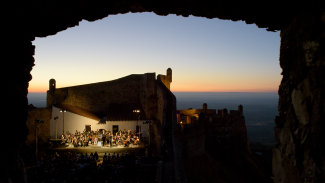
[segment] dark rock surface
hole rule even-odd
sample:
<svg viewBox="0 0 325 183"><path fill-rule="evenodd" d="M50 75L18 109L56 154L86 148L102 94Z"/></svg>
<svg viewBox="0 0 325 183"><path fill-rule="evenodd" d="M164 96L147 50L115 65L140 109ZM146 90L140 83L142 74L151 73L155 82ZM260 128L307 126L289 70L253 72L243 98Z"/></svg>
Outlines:
<svg viewBox="0 0 325 183"><path fill-rule="evenodd" d="M277 144L273 152L273 171L275 178L275 182L325 182L325 171L324 167L325 163L325 145L324 141L325 137L325 125L324 121L325 109L325 97L324 99L325 86L325 12L321 13L316 12L313 14L303 14L295 17L281 32L280 64L283 70L282 74L283 76L279 90L279 101L278 108L280 116L276 118L275 136Z"/></svg>

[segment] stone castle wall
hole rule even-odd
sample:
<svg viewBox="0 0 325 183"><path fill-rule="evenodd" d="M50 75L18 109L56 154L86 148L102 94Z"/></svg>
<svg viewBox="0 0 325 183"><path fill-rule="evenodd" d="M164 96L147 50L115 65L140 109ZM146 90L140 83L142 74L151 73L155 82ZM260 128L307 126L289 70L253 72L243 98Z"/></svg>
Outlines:
<svg viewBox="0 0 325 183"><path fill-rule="evenodd" d="M205 126L198 123L194 123L196 124L188 124L178 125L178 130L180 135L179 140L180 138L180 144L182 149L182 153L183 157L191 158L192 157L206 153L205 152Z"/></svg>
<svg viewBox="0 0 325 183"><path fill-rule="evenodd" d="M211 115L216 114L216 109L205 109L207 110L201 109L188 109L184 110L178 110L179 114L182 114L188 116L194 116L196 114L200 114L202 111L202 113L206 113L207 115Z"/></svg>
<svg viewBox="0 0 325 183"><path fill-rule="evenodd" d="M153 106L155 105L152 103L156 98L155 73L149 73L141 75L131 75L118 79L111 81L82 85L55 89L54 95L52 94L53 92L49 90L47 93L47 106L50 106L52 102L55 104L67 104L79 107L93 112L99 115L106 116L106 111L110 103L141 103L146 115L147 119L152 119L156 117L156 110Z"/></svg>
<svg viewBox="0 0 325 183"><path fill-rule="evenodd" d="M50 137L50 120L52 116L52 109L50 108L30 108L28 111L28 117L26 123L27 126L29 130L29 133L25 141L27 146L30 146L31 144L35 144L35 119L43 119L44 123L41 123L37 125L38 129L37 132L38 140L39 144L47 143L49 141Z"/></svg>
<svg viewBox="0 0 325 183"><path fill-rule="evenodd" d="M140 92L139 94L140 102L144 110L146 111L147 119L156 119L157 117L157 99L158 101L157 94L157 90L156 77L155 73L145 73L147 74L143 74L141 78Z"/></svg>
<svg viewBox="0 0 325 183"><path fill-rule="evenodd" d="M158 106L157 117L158 123L159 121L161 125L163 125L167 122L165 122L166 118L166 107L167 103L165 93L161 88L161 87L158 86L157 89L158 103L157 108Z"/></svg>
<svg viewBox="0 0 325 183"><path fill-rule="evenodd" d="M182 146L182 151L184 156L188 158L205 153L205 151L214 152L221 148L224 149L226 148L231 149L243 151L250 151L248 146L247 133L244 116L242 116L240 112L234 112L231 114L229 114L225 117L218 117L211 122L208 119L190 124L178 125L180 137L180 143Z"/></svg>
<svg viewBox="0 0 325 183"><path fill-rule="evenodd" d="M153 125L152 126L154 136L151 137L154 137L153 141L155 145L154 144L156 154L160 154L161 152L161 146L162 142L164 139L164 135L162 132L162 130L164 126L166 123L166 110L167 100L165 94L165 93L157 83L157 98L158 96L157 105L157 119Z"/></svg>
<svg viewBox="0 0 325 183"><path fill-rule="evenodd" d="M208 151L214 151L219 149L220 148L228 148L249 151L247 136L247 132L244 117L238 112L239 113L234 113L221 118L217 121L213 122L204 123L206 132L205 131L206 138L205 142Z"/></svg>

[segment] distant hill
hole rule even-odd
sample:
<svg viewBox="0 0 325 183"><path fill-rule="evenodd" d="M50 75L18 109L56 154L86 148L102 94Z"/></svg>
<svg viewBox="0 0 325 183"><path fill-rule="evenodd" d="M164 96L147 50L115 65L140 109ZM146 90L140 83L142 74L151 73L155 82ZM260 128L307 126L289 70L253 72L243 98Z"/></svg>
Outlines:
<svg viewBox="0 0 325 183"><path fill-rule="evenodd" d="M28 104L34 104L32 105L39 108L42 107L46 107L46 93L28 93Z"/></svg>

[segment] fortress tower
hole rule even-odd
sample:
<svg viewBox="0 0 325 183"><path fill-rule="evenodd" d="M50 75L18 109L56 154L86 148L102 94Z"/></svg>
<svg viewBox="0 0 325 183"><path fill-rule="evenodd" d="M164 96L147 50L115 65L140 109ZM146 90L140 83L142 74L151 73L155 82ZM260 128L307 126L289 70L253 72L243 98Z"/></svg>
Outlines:
<svg viewBox="0 0 325 183"><path fill-rule="evenodd" d="M203 106L203 113L206 114L207 114L207 103L204 103Z"/></svg>
<svg viewBox="0 0 325 183"><path fill-rule="evenodd" d="M172 82L172 70L173 69L169 68L167 70L167 76L170 82Z"/></svg>
<svg viewBox="0 0 325 183"><path fill-rule="evenodd" d="M55 91L56 87L56 80L52 78L52 79L49 80L49 90L53 92Z"/></svg>
<svg viewBox="0 0 325 183"><path fill-rule="evenodd" d="M168 75L159 75L157 76L161 78L160 79L169 90L170 90L170 85L172 81L172 70L173 69L169 68L168 67L167 72L166 74Z"/></svg>
<svg viewBox="0 0 325 183"><path fill-rule="evenodd" d="M56 89L56 80L52 78L52 79L49 80L49 90L47 92L47 97L46 106L48 107L54 104L54 100L55 98L54 94Z"/></svg>
<svg viewBox="0 0 325 183"><path fill-rule="evenodd" d="M240 113L242 117L243 115L243 106L241 105L238 106L238 110Z"/></svg>
<svg viewBox="0 0 325 183"><path fill-rule="evenodd" d="M228 111L225 107L222 111L222 117L226 117L228 115Z"/></svg>

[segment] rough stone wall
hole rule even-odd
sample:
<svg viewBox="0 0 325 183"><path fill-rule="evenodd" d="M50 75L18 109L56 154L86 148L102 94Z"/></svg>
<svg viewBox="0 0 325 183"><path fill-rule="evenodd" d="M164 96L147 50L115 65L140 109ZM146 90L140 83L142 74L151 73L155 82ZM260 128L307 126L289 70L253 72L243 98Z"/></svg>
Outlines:
<svg viewBox="0 0 325 183"><path fill-rule="evenodd" d="M188 124L178 125L179 130L179 134L180 144L182 149L182 153L183 157L189 158L200 155L205 153L205 126L201 124L195 123L197 124Z"/></svg>
<svg viewBox="0 0 325 183"><path fill-rule="evenodd" d="M157 86L157 94L158 98L157 105L157 117L156 124L153 124L153 128L155 129L154 138L155 145L157 150L157 154L161 154L161 149L162 141L165 141L165 137L163 133L162 134L162 130L166 124L166 114L167 100L165 94L165 93L162 88L158 85Z"/></svg>
<svg viewBox="0 0 325 183"><path fill-rule="evenodd" d="M26 178L24 164L18 150L19 143L24 142L28 133L28 129L26 124L27 116L27 108L28 102L27 98L28 90L28 83L32 78L30 73L34 64L34 60L33 56L36 47L32 45L32 41L36 38L16 27L17 23L11 22L10 17L8 22L6 20L3 26L6 27L2 41L3 44L1 62L3 71L2 74L2 84L1 93L3 97L1 114L2 128L3 129L0 135L1 139L8 139L9 136L11 140L2 140L2 146L6 148L1 148L0 155L0 182L6 183L7 182L27 182Z"/></svg>
<svg viewBox="0 0 325 183"><path fill-rule="evenodd" d="M29 109L28 112L28 116L26 124L29 130L29 133L25 141L27 146L30 146L31 144L35 144L35 119L43 119L44 123L41 123L37 125L37 130L38 142L40 145L45 143L49 141L50 137L50 120L52 116L52 108L48 107L50 108L37 108Z"/></svg>
<svg viewBox="0 0 325 183"><path fill-rule="evenodd" d="M162 87L157 86L157 91L158 101L157 108L158 106L157 116L157 120L163 125L165 125L166 116L165 112L166 114L166 107L167 103L165 93L161 88Z"/></svg>
<svg viewBox="0 0 325 183"><path fill-rule="evenodd" d="M54 104L67 104L85 109L93 112L104 117L106 115L106 111L110 103L140 103L142 106L147 119L157 119L157 89L155 77L155 73L146 73L141 75L130 75L116 80L97 83L61 88L56 89L54 92L54 95L52 91L47 91L47 106Z"/></svg>
<svg viewBox="0 0 325 183"><path fill-rule="evenodd" d="M179 140L177 124L177 115L176 102L177 104L176 98L174 95L166 86L161 80L161 79L158 74L157 81L157 85L165 94L166 100L166 124L163 126L162 130L162 134L164 135L167 146L168 151L173 155L169 156L172 157L173 165L173 170L175 174L175 182L181 183L183 182L187 182L183 163L181 145L180 147Z"/></svg>
<svg viewBox="0 0 325 183"><path fill-rule="evenodd" d="M145 73L147 74L143 74L141 79L140 94L139 93L140 102L147 116L147 119L157 119L157 102L158 98L157 97L157 89L155 73Z"/></svg>
<svg viewBox="0 0 325 183"><path fill-rule="evenodd" d="M276 126L274 130L276 141L276 147L273 152L273 172L276 183L299 182L325 182L325 140L325 97L324 99L325 88L325 11L304 12L300 15L295 17L281 32L280 64L283 76L279 90L279 101L278 105L279 115L276 119Z"/></svg>
<svg viewBox="0 0 325 183"><path fill-rule="evenodd" d="M206 149L209 151L216 151L221 148L236 149L236 150L249 151L247 136L247 132L244 117L240 117L240 113L235 113L235 114L224 117L223 120L208 122L205 123L205 131L206 129L205 136L206 138L205 143Z"/></svg>
<svg viewBox="0 0 325 183"><path fill-rule="evenodd" d="M104 82L88 84L84 85L68 87L56 89L54 96L51 97L54 98L54 104L67 104L85 109L93 112L99 114L106 115L106 111L109 103L139 103L141 95L140 94L140 87L142 80L143 75L130 75L116 80ZM49 96L50 92L47 93Z"/></svg>

